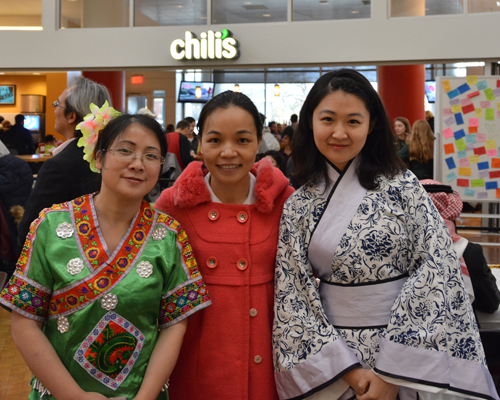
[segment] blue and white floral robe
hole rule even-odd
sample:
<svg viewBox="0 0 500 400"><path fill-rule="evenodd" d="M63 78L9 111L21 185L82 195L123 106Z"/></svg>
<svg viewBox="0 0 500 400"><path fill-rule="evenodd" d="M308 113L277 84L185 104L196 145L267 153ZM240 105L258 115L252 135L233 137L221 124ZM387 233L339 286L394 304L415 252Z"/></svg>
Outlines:
<svg viewBox="0 0 500 400"><path fill-rule="evenodd" d="M460 268L447 227L417 178L409 171L390 180L384 177L378 178L378 190L366 190L359 183L353 162L342 173L329 165L330 184L308 184L296 191L285 204L281 222L276 271L275 316L273 334L275 377L281 399L348 399L356 394L342 378L344 374L360 366L370 368L384 380L400 386L399 399L429 398L440 399L465 398L498 399L486 362L471 304L465 291Z"/></svg>

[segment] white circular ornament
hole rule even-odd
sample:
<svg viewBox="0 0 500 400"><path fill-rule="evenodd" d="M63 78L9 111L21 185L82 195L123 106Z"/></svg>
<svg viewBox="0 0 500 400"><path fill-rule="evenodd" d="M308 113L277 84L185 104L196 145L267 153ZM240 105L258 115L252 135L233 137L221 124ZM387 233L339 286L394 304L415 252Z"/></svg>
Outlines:
<svg viewBox="0 0 500 400"><path fill-rule="evenodd" d="M144 278L148 278L153 272L153 266L150 262L146 261L142 261L137 265L136 270L138 274L138 275Z"/></svg>
<svg viewBox="0 0 500 400"><path fill-rule="evenodd" d="M57 322L57 329L61 332L59 333L64 333L68 331L70 326L69 323L68 319L64 316L59 316Z"/></svg>
<svg viewBox="0 0 500 400"><path fill-rule="evenodd" d="M163 226L158 226L154 231L152 235L153 240L158 241L159 241L165 238L167 233L167 229Z"/></svg>
<svg viewBox="0 0 500 400"><path fill-rule="evenodd" d="M118 303L118 298L115 294L109 293L107 294L101 298L101 304L102 308L108 311L115 309Z"/></svg>
<svg viewBox="0 0 500 400"><path fill-rule="evenodd" d="M69 261L67 265L67 270L71 275L75 275L79 273L83 270L84 266L84 263L82 259L78 258L74 258Z"/></svg>
<svg viewBox="0 0 500 400"><path fill-rule="evenodd" d="M57 226L56 231L57 236L64 239L72 236L74 231L72 225L67 222L62 222L64 223L61 223Z"/></svg>

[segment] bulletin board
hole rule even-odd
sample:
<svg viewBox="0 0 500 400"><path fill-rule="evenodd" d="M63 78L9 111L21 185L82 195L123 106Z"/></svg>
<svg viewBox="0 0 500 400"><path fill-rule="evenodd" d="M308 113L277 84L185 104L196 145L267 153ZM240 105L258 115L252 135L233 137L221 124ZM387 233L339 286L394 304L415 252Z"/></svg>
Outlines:
<svg viewBox="0 0 500 400"><path fill-rule="evenodd" d="M435 178L459 192L463 201L493 201L500 202L500 76L468 76L466 77L438 77L436 88L437 93L435 123Z"/></svg>

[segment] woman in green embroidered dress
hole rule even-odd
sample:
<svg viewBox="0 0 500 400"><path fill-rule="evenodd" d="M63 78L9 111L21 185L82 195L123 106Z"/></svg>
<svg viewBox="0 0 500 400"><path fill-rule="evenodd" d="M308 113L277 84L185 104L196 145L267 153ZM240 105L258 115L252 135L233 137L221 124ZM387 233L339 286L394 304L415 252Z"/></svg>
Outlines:
<svg viewBox="0 0 500 400"><path fill-rule="evenodd" d="M147 116L123 115L109 122L101 132L91 158L91 167L102 171L101 191L44 210L32 224L14 275L0 295L0 303L12 310L12 333L15 343L34 375L31 399L94 399L118 398L129 399L167 399L167 394L162 390L176 362L189 315L209 305L210 301L187 238L180 224L169 216L153 209L142 199L156 184L167 148L165 137L157 122ZM111 112L103 107L82 129L98 132L102 127L99 117L108 118ZM82 144L95 143L95 137L87 135Z"/></svg>

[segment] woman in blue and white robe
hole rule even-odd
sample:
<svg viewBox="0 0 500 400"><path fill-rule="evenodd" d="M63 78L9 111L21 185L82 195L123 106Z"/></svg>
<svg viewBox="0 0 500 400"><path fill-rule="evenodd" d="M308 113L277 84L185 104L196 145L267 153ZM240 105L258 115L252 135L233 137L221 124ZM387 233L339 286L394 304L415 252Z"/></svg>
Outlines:
<svg viewBox="0 0 500 400"><path fill-rule="evenodd" d="M340 70L324 75L316 83L303 106L295 144L301 146L294 159L299 180L310 180L292 195L285 205L281 222L277 261L273 344L276 382L280 399L349 399L357 395L362 400L370 398L391 399L442 399L465 398L498 399L486 362L472 308L464 287L459 264L446 225L416 177L399 163L393 147L390 126L381 101L367 80L353 70Z"/></svg>

